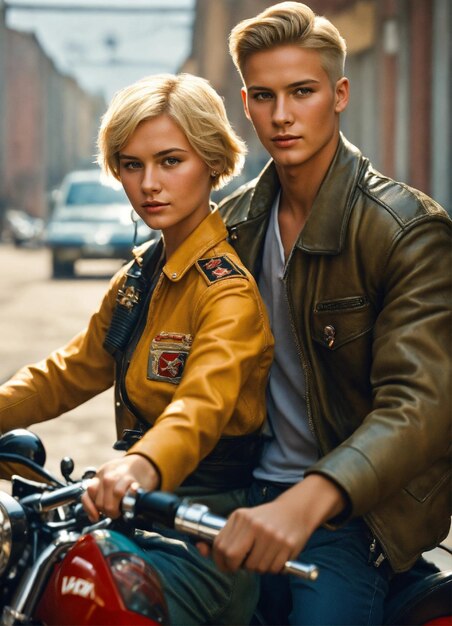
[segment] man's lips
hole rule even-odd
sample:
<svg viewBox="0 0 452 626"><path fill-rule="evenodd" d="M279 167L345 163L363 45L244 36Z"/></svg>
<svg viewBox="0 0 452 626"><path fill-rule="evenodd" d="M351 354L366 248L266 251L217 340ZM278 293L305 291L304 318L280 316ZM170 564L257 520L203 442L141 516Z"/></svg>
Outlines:
<svg viewBox="0 0 452 626"><path fill-rule="evenodd" d="M275 144L282 147L290 146L297 142L300 138L300 136L298 136L286 134L287 135L277 135L271 138L271 141Z"/></svg>

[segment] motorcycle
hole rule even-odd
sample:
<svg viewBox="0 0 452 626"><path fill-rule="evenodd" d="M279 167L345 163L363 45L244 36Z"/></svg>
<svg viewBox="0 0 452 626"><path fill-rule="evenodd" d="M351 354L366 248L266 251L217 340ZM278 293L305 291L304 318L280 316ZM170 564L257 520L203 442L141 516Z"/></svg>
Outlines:
<svg viewBox="0 0 452 626"><path fill-rule="evenodd" d="M30 431L18 429L0 436L0 478L11 479L11 495L0 492L0 603L3 626L26 624L53 626L112 625L155 626L169 624L168 613L158 575L136 538L135 529L152 529L154 524L162 524L206 541L212 541L227 520L213 514L206 506L189 502L169 493L140 491L124 496L122 503L122 515L118 521L105 518L94 524L89 521L80 502L88 481L96 471L87 469L79 481L73 481L70 477L74 467L72 460L66 457L61 462L62 481L49 473L44 467L46 456L42 441ZM318 576L317 567L289 561L284 568L286 572L312 580Z"/></svg>
<svg viewBox="0 0 452 626"><path fill-rule="evenodd" d="M28 430L18 429L0 437L0 478L11 480L11 495L0 491L0 608L3 626L28 625L42 626L125 625L147 626L168 625L169 619L162 586L145 550L140 547L138 536L160 524L211 543L226 521L213 513L204 505L193 503L168 493L139 491L123 497L121 517L116 521L105 517L95 524L89 521L80 502L88 481L96 471L88 468L79 481L70 478L75 465L67 456L61 462L62 481L45 470L46 453L41 440ZM450 607L452 572L431 571L397 590L388 606L388 624L421 624L432 626L451 625ZM315 566L291 561L286 563L285 572L314 581L320 573ZM263 617L256 613L252 624L265 624Z"/></svg>

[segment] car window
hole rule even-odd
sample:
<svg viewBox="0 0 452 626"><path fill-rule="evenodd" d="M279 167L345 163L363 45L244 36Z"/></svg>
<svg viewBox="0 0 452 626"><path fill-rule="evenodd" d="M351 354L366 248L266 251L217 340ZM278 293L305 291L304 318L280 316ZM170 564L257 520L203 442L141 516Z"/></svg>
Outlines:
<svg viewBox="0 0 452 626"><path fill-rule="evenodd" d="M67 194L66 205L76 206L94 204L104 204L119 203L123 204L128 202L125 192L122 188L114 188L94 181L89 182L75 182L71 184Z"/></svg>

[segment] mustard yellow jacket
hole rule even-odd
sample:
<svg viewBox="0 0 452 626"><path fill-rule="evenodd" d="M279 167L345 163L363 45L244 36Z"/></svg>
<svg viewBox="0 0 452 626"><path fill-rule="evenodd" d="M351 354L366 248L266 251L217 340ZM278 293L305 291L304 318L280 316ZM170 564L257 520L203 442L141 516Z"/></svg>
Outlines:
<svg viewBox="0 0 452 626"><path fill-rule="evenodd" d="M273 341L267 317L254 280L226 240L227 232L218 211L213 211L183 243L164 266L150 303L145 326L131 359L125 379L127 395L142 417L153 426L128 452L145 455L160 471L162 490L172 490L194 471L200 461L215 447L221 436L240 436L259 431L265 417L265 387L273 350ZM115 380L115 360L102 346L114 309L118 292L125 280L127 265L114 276L98 310L92 317L87 328L42 362L23 368L0 388L0 432L51 419L77 406L113 385ZM124 413L117 421L118 434L133 424Z"/></svg>

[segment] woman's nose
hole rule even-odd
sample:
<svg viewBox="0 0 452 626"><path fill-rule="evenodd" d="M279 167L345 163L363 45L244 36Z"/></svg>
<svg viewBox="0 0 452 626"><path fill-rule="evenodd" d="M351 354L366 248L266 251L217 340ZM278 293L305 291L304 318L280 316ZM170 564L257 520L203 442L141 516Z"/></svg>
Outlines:
<svg viewBox="0 0 452 626"><path fill-rule="evenodd" d="M144 170L141 185L143 192L148 193L153 193L157 192L161 190L161 186L158 175L157 168L153 166L148 166L144 168Z"/></svg>

